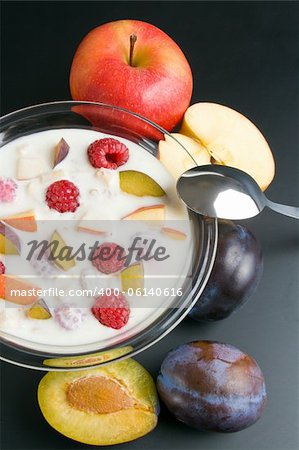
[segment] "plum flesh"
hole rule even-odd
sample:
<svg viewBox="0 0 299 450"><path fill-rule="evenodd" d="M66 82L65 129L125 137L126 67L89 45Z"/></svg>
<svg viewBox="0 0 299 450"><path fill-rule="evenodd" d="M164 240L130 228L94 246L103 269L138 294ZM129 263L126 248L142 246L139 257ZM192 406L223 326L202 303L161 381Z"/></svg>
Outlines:
<svg viewBox="0 0 299 450"><path fill-rule="evenodd" d="M157 386L160 397L170 412L179 420L190 426L203 430L222 432L236 432L246 428L255 423L262 415L266 402L266 389L263 374L254 359L233 346L213 341L198 341L184 344L169 352L162 364L157 381Z"/></svg>
<svg viewBox="0 0 299 450"><path fill-rule="evenodd" d="M223 319L227 317L235 310L243 304L252 295L256 288L261 277L263 269L263 263L261 247L258 241L252 233L244 226L229 221L219 220L218 227L219 236L216 256L213 268L207 284L199 299L188 315L194 319L200 321L214 321Z"/></svg>

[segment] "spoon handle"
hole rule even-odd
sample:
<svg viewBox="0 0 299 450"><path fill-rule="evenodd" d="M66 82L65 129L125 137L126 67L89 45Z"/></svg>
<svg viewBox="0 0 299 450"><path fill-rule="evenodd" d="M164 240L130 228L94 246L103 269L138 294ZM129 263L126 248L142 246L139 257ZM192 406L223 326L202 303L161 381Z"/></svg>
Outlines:
<svg viewBox="0 0 299 450"><path fill-rule="evenodd" d="M280 204L273 202L268 199L267 200L267 206L273 210L281 214L294 218L299 219L299 208L297 207Z"/></svg>

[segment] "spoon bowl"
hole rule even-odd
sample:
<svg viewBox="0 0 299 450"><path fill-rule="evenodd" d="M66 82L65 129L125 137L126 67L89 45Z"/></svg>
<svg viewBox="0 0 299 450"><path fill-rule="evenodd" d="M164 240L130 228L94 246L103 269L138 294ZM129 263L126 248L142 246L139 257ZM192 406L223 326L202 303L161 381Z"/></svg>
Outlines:
<svg viewBox="0 0 299 450"><path fill-rule="evenodd" d="M193 211L200 214L211 217L224 219L239 220L253 217L260 213L266 206L279 213L295 218L299 219L299 209L296 207L278 204L269 200L261 190L259 186L251 176L241 170L227 166L215 165L205 165L192 168L182 174L177 183L177 193L187 207Z"/></svg>

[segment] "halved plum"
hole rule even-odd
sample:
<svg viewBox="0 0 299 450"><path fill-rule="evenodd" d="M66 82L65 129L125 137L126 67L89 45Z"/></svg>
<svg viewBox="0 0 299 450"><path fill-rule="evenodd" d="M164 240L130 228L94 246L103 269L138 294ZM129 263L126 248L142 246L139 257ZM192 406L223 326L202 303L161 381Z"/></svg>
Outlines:
<svg viewBox="0 0 299 450"><path fill-rule="evenodd" d="M158 399L154 382L150 374L138 363L132 359L114 363L95 369L71 372L50 372L44 376L39 385L38 392L38 400L42 413L49 424L60 433L72 439L86 444L97 445L112 445L131 441L143 436L153 430L156 426L159 409Z"/></svg>

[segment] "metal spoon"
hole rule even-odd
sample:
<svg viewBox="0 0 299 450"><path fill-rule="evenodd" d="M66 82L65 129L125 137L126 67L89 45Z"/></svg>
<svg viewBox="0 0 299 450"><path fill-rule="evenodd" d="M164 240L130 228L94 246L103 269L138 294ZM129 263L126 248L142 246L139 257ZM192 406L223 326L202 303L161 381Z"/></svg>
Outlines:
<svg viewBox="0 0 299 450"><path fill-rule="evenodd" d="M210 217L214 217L226 219L243 219L255 216L261 212L266 206L275 211L284 215L299 219L299 208L275 203L269 200L252 177L240 170L231 167L218 165L205 165L195 167L182 174L177 183L177 191L179 196L188 208L196 212Z"/></svg>

